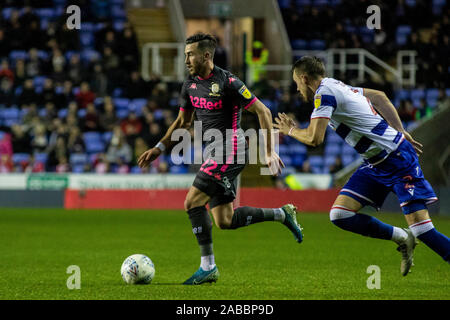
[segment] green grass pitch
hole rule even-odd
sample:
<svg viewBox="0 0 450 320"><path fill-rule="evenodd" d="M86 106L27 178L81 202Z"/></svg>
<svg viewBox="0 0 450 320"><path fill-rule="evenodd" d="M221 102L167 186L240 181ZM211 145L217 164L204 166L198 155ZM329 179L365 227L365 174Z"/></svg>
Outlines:
<svg viewBox="0 0 450 320"><path fill-rule="evenodd" d="M328 214L299 213L298 218L304 229L305 238L302 244L296 243L287 228L277 222L266 222L235 230L220 230L214 226L213 235L216 260L221 275L217 284L191 287L179 285L199 267L199 250L186 213L179 211L76 210L70 211L55 209L0 209L0 299L165 299L169 300L182 299L206 300L303 299L450 299L450 268L442 259L421 242L416 249L414 271L404 278L399 272L400 256L393 242L368 238L342 231L329 222ZM147 254L155 262L156 274L151 285L126 285L121 279L120 268L124 258L135 253ZM66 271L69 265L78 265L81 271L81 290L69 290L66 285L69 275ZM380 266L381 289L368 289L366 283L371 274L366 272L370 265ZM385 222L400 226L406 226L402 214L380 214L375 215ZM432 220L438 231L450 235L450 219L436 216Z"/></svg>

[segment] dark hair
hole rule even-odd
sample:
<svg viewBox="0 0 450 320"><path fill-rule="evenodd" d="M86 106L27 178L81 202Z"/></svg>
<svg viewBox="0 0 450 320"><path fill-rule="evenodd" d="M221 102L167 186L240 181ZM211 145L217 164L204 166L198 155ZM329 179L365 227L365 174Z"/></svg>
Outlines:
<svg viewBox="0 0 450 320"><path fill-rule="evenodd" d="M198 48L203 52L208 50L211 54L213 58L214 57L214 53L217 45L217 41L215 37L209 34L201 33L196 33L186 39L186 44L190 44L198 42Z"/></svg>
<svg viewBox="0 0 450 320"><path fill-rule="evenodd" d="M298 74L304 73L313 78L324 77L325 75L325 68L324 64L322 60L314 56L303 56L303 57L296 61L293 66L292 68L292 72L296 72Z"/></svg>

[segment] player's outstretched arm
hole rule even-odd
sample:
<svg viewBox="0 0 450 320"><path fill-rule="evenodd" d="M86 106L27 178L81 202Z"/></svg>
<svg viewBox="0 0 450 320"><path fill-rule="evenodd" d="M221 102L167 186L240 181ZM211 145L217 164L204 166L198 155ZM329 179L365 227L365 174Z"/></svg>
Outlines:
<svg viewBox="0 0 450 320"><path fill-rule="evenodd" d="M279 113L277 118L275 120L274 127L280 130L282 134L288 135L303 143L314 147L319 145L323 143L327 127L329 120L328 118L317 118L311 119L310 124L306 129L297 128L294 120L290 118L284 113Z"/></svg>
<svg viewBox="0 0 450 320"><path fill-rule="evenodd" d="M189 129L192 123L194 113L193 110L180 110L177 118L168 129L165 135L155 147L151 148L143 153L139 158L137 162L140 168L148 167L151 162L158 158L165 149L170 147L172 143L171 137L173 132L177 129L184 128Z"/></svg>
<svg viewBox="0 0 450 320"><path fill-rule="evenodd" d="M266 146L266 161L268 166L270 170L273 175L277 175L281 173L281 169L285 167L283 162L273 148L273 139L272 120L272 116L271 112L260 100L256 100L247 110L250 112L255 113L258 117L261 129L265 129L267 133L265 138Z"/></svg>
<svg viewBox="0 0 450 320"><path fill-rule="evenodd" d="M406 140L408 140L413 146L418 154L421 154L423 146L419 142L415 141L409 133L404 129L401 121L396 109L390 101L384 92L377 90L370 89L364 88L364 96L368 98L374 107L381 116L386 120L388 124L396 130L404 134Z"/></svg>

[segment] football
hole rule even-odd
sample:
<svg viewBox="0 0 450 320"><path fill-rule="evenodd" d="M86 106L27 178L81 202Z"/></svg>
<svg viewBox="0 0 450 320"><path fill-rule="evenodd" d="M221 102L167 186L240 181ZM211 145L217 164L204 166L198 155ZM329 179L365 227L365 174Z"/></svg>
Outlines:
<svg viewBox="0 0 450 320"><path fill-rule="evenodd" d="M121 267L121 274L124 281L128 284L150 284L154 277L155 273L155 268L153 263L151 259L145 255L141 254L133 254L125 259Z"/></svg>

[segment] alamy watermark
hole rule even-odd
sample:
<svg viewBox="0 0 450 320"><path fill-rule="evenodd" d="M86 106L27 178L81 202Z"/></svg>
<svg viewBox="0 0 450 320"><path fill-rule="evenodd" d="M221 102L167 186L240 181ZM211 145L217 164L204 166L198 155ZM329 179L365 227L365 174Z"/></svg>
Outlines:
<svg viewBox="0 0 450 320"><path fill-rule="evenodd" d="M366 25L368 29L381 29L381 10L379 6L377 5L371 5L367 8L366 13L371 14L367 19L366 21Z"/></svg>
<svg viewBox="0 0 450 320"><path fill-rule="evenodd" d="M371 274L368 278L366 282L367 288L371 290L374 289L381 289L381 270L379 266L375 265L371 265L367 267L366 273Z"/></svg>
<svg viewBox="0 0 450 320"><path fill-rule="evenodd" d="M71 274L68 278L66 282L66 285L69 290L80 289L81 289L81 271L79 266L75 265L71 265L67 267L66 272L67 274Z"/></svg>

